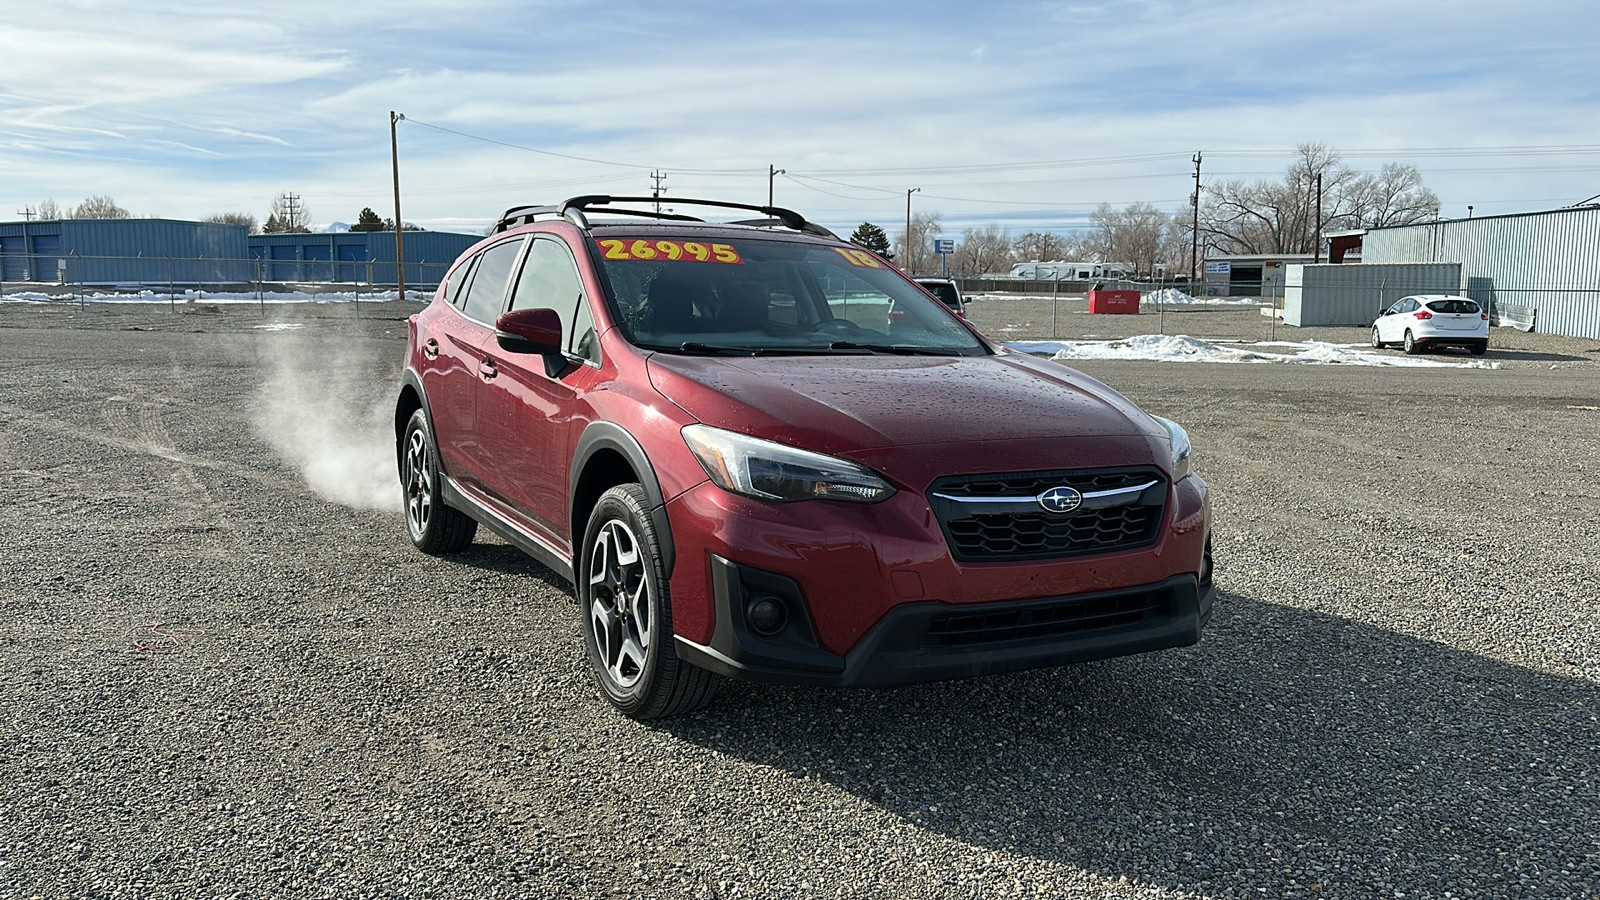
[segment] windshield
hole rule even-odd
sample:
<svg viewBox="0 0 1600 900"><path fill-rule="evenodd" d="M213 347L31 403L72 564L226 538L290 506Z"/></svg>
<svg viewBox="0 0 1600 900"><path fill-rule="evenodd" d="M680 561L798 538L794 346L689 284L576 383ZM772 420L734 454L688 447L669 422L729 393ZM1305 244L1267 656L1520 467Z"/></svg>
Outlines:
<svg viewBox="0 0 1600 900"><path fill-rule="evenodd" d="M852 247L756 237L712 242L689 236L607 234L595 240L623 331L633 344L649 349L694 354L902 353L940 355L984 355L989 349L945 309L868 251Z"/></svg>

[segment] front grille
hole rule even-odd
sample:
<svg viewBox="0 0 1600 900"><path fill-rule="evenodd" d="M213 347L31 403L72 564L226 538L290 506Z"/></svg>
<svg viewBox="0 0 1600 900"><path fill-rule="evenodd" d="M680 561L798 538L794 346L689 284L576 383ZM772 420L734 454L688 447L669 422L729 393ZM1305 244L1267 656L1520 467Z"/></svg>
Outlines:
<svg viewBox="0 0 1600 900"><path fill-rule="evenodd" d="M1148 545L1156 539L1166 503L1166 478L1158 469L1136 468L1039 472L951 477L935 482L929 492L930 502L940 522L954 557L962 562L997 562L1051 559L1117 551ZM1051 513L1032 502L1039 494L1059 486L1069 486L1086 495L1140 486L1151 485L1146 489L1096 507L1086 499L1083 507L1069 513ZM980 499L1003 501L987 504L976 502Z"/></svg>
<svg viewBox="0 0 1600 900"><path fill-rule="evenodd" d="M1114 628L1138 623L1165 614L1170 606L1170 590L1157 590L1107 597L1049 602L988 612L952 613L933 617L921 641L925 647L957 647L1054 637L1072 633Z"/></svg>

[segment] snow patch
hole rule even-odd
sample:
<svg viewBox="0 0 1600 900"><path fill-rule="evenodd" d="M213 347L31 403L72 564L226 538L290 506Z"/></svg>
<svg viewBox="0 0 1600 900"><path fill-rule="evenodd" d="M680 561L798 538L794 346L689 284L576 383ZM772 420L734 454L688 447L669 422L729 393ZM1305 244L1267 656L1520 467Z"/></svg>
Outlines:
<svg viewBox="0 0 1600 900"><path fill-rule="evenodd" d="M1296 342L1211 342L1184 335L1140 335L1124 339L1099 341L1006 341L1003 345L1016 351L1063 361L1106 359L1161 361L1168 362L1269 363L1402 367L1438 367L1500 369L1502 363L1486 361L1454 362L1410 356L1397 356L1370 350L1359 344L1336 344L1318 341Z"/></svg>

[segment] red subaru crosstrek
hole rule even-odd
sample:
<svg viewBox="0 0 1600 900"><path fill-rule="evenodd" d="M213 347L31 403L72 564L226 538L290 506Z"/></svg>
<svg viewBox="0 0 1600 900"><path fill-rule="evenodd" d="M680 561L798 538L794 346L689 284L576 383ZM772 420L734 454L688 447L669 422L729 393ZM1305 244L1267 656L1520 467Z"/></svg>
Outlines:
<svg viewBox="0 0 1600 900"><path fill-rule="evenodd" d="M1055 665L1194 644L1212 609L1209 499L1184 431L1079 372L993 344L882 259L785 209L673 198L674 209L700 205L758 212L762 218L723 225L637 207L653 199L585 196L555 206L516 208L450 268L430 306L410 318L408 354L394 421L410 539L428 554L462 550L483 524L574 583L584 651L602 690L623 713L643 719L691 711L709 700L719 676L792 683L883 686Z"/></svg>

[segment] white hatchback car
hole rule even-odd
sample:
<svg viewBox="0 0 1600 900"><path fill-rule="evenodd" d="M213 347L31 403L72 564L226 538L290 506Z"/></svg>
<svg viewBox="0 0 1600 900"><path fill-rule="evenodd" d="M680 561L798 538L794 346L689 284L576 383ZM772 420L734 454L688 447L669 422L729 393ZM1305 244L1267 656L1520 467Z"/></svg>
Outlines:
<svg viewBox="0 0 1600 900"><path fill-rule="evenodd" d="M1474 355L1484 355L1488 349L1489 331L1489 315L1472 299L1454 295L1415 295L1402 298L1382 313L1372 325L1371 343L1374 349L1399 343L1408 354L1416 354L1428 348L1450 346L1464 347Z"/></svg>

